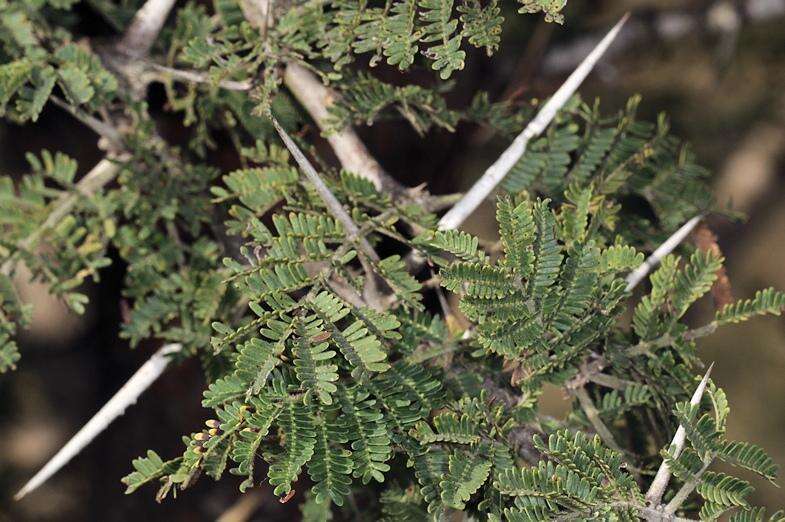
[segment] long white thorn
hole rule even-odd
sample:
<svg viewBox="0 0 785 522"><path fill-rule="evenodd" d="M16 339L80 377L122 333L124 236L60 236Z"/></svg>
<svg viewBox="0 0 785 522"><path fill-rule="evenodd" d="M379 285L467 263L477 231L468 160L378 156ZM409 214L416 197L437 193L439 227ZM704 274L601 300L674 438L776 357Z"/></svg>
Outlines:
<svg viewBox="0 0 785 522"><path fill-rule="evenodd" d="M669 254L684 240L697 225L704 216L698 215L689 220L656 249L645 261L626 277L627 286L625 290L630 291L636 287L648 274L651 270L659 264L663 258Z"/></svg>
<svg viewBox="0 0 785 522"><path fill-rule="evenodd" d="M667 487L671 476L671 470L666 460L663 460L646 494L646 500L654 507L658 506ZM670 452L674 459L678 457L684 448L686 439L686 430L680 423L669 447ZM699 404L708 382L713 366L713 362L709 367L690 400L690 405L695 406Z"/></svg>
<svg viewBox="0 0 785 522"><path fill-rule="evenodd" d="M471 213L485 200L524 154L529 141L541 134L582 83L617 36L630 14L625 14L574 71L541 109L536 116L492 165L487 169L483 175L454 207L441 218L438 225L441 230L457 229Z"/></svg>
<svg viewBox="0 0 785 522"><path fill-rule="evenodd" d="M179 352L183 347L179 344L169 344L161 348L142 365L137 371L120 389L14 496L15 500L19 500L39 487L64 466L83 449L88 445L131 405L135 403L140 395L157 380L169 364L169 355ZM176 0L147 0L137 13L117 45L121 51L134 58L138 58L146 56L162 28ZM113 179L119 169L116 163L104 159L76 186L85 192L90 193ZM76 201L76 195L69 195L60 202L44 223L42 229L55 223L71 210ZM40 233L40 229L20 246L25 247L34 242ZM4 274L14 267L6 262L0 269Z"/></svg>
<svg viewBox="0 0 785 522"><path fill-rule="evenodd" d="M105 405L49 460L21 489L14 497L17 501L39 487L64 466L83 449L87 446L131 405L135 403L140 395L163 373L170 361L170 355L179 352L183 347L179 344L169 344L164 346L151 356Z"/></svg>

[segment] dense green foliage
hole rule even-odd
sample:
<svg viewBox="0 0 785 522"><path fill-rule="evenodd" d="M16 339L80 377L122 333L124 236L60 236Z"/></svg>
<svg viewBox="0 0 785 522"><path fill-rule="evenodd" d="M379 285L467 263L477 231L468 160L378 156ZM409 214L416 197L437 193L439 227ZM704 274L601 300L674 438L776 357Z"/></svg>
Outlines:
<svg viewBox="0 0 785 522"><path fill-rule="evenodd" d="M452 131L462 122L487 126L503 144L521 130L535 108L492 102L481 92L467 108L448 108L439 79L430 86L388 84L350 64L361 59L406 70L423 62L444 80L464 67L466 45L496 51L504 18L500 2L428 0L283 2L264 31L244 20L243 8L232 0L183 6L156 45L160 63L141 59L138 71L98 44L91 50L71 33L70 1L0 0L0 110L13 122L35 121L49 100L55 100L103 136L119 171L111 183L85 194L76 184L77 163L61 153L29 155L30 172L18 181L0 178L0 306L0 371L20 364L14 333L29 322L29 308L18 299L11 276L23 265L78 314L87 306L79 287L118 256L127 266L124 293L132 308L120 334L133 345L150 338L183 344L182 357L198 357L204 366L206 425L184 438L184 454L168 461L149 451L123 480L129 493L148 483L158 485L158 499L187 488L201 476L239 475L241 492L266 482L282 500L310 489L302 508L306 520L322 520L361 503L370 519L427 520L465 511L486 520L629 519L650 515L644 496L652 474L665 458L675 477L664 501L686 492L678 511L710 519L732 509L736 520L763 520L763 511L747 504L751 486L744 479L707 469L717 459L774 480L777 468L758 446L725 438L728 401L714 382L699 405L687 402L696 385L697 339L729 324L783 310L785 294L769 289L718 310L712 323L691 330L684 316L711 288L723 259L699 250L665 257L641 295L631 295L624 278L671 232L693 215L715 209L704 180L708 174L669 130L665 117L652 124L636 118L637 97L613 115L575 97L509 173L496 207L500 242L491 245L464 232L436 230L435 198L424 192L382 193L360 173L331 169L306 142L295 138L315 161L325 182L372 248L386 252L381 259L369 254L307 181L273 132L268 110L291 132L301 128L307 117L281 83L281 69L289 60L308 64L342 96L331 108L332 127L403 117L418 133ZM174 147L159 136L140 94L139 77L164 82L170 107L194 130L186 147ZM548 418L537 410L545 385L562 386L575 400L565 419ZM226 173L211 159L218 133L228 137L243 167ZM138 6L90 3L120 30ZM562 2L525 1L520 13L543 12L548 21L561 21ZM688 443L680 455L668 444L678 424L684 427ZM72 203L64 219L49 224L48 213L67 199ZM200 81L182 81L163 67L188 68ZM250 89L225 89L227 81L251 82Z"/></svg>

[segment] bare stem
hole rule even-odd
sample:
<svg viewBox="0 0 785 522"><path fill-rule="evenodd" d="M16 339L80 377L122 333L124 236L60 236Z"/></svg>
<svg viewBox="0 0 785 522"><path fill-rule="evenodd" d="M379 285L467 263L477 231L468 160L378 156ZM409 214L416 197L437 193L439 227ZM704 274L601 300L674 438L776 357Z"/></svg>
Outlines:
<svg viewBox="0 0 785 522"><path fill-rule="evenodd" d="M213 83L209 76L198 71L186 70L173 68L147 61L146 66L159 74L157 75L157 79L164 79L168 77L186 82L199 83ZM235 91L249 91L253 86L252 81L219 80L217 85L223 89Z"/></svg>
<svg viewBox="0 0 785 522"><path fill-rule="evenodd" d="M117 129L91 115L84 112L71 105L65 101L56 96L51 96L50 99L53 103L70 114L76 119L100 136L107 139L115 148L122 148L122 141L121 136Z"/></svg>
<svg viewBox="0 0 785 522"><path fill-rule="evenodd" d="M19 500L37 488L58 471L83 449L88 445L131 405L135 403L140 395L162 374L171 360L170 356L182 350L181 344L170 344L162 347L146 362L137 371L118 391L22 488L15 496L15 500Z"/></svg>
<svg viewBox="0 0 785 522"><path fill-rule="evenodd" d="M629 16L625 14L574 71L541 109L536 116L492 165L487 169L483 175L454 207L441 218L438 228L445 230L458 228L473 211L485 200L524 154L529 141L541 134L582 83L614 40Z"/></svg>
<svg viewBox="0 0 785 522"><path fill-rule="evenodd" d="M146 56L155 41L176 1L174 0L147 0L143 6L137 12L122 38L118 43L118 49L129 57L138 58Z"/></svg>
<svg viewBox="0 0 785 522"><path fill-rule="evenodd" d="M588 393L584 387L579 387L573 392L579 401L580 405L596 432L607 446L614 450L624 454L624 451L615 440L612 434L600 417L599 413Z"/></svg>
<svg viewBox="0 0 785 522"><path fill-rule="evenodd" d="M636 382L622 379L612 375L601 373L595 373L597 374L592 374L587 377L588 380L596 384L609 388L619 390L623 390L629 387L637 384Z"/></svg>
<svg viewBox="0 0 785 522"><path fill-rule="evenodd" d="M677 336L667 333L655 339L648 341L641 341L628 349L626 353L631 357L647 354L654 349L670 346L678 340L684 340L688 341L703 337L711 334L717 329L718 325L715 320L703 326L686 331L682 334Z"/></svg>
<svg viewBox="0 0 785 522"><path fill-rule="evenodd" d="M401 185L387 174L378 162L369 152L354 130L349 125L342 129L328 133L326 137L342 166L346 170L357 174L371 181L377 189L400 193L402 189ZM294 96L307 111L320 129L324 131L328 129L330 115L328 110L337 97L333 91L322 84L316 75L300 64L290 62L286 67L283 75L284 83Z"/></svg>
<svg viewBox="0 0 785 522"><path fill-rule="evenodd" d="M645 497L651 506L658 506L667 487L671 476L671 470L666 460L663 460L647 492ZM681 425L679 425L670 445L669 450L673 458L678 458L684 448L686 437L686 429ZM714 364L711 364L690 400L690 405L694 406L699 404L709 379Z"/></svg>

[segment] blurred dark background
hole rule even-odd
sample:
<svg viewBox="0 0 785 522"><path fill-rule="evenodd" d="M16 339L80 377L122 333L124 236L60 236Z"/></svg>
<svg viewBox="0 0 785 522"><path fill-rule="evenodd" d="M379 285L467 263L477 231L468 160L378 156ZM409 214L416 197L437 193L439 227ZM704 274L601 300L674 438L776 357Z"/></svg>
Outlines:
<svg viewBox="0 0 785 522"><path fill-rule="evenodd" d="M720 201L732 199L734 208L748 214L747 222L713 221L736 298L749 297L761 286L785 287L785 0L718 1L648 0L590 2L569 0L564 27L537 21L537 16L507 16L501 51L492 59L471 51L464 71L458 74L448 102L455 107L467 103L478 89L489 91L492 100L522 100L549 95L625 10L634 15L610 53L580 91L586 100L599 96L606 111L617 110L631 94L643 94L642 115L651 118L666 110L676 133L691 142L701 162L713 170L713 186ZM156 505L150 488L126 497L119 479L129 471L131 459L154 447L165 458L181 451L180 434L192 431L204 414L199 402L204 383L196 362L172 368L129 411L43 487L20 502L11 501L12 495L120 386L158 346L151 342L132 351L118 336L123 265L119 261L103 273L101 283L89 289L91 305L87 315L75 318L36 284L23 284L23 298L35 305L34 325L20 340L23 357L18 370L0 378L0 520L216 520L275 520L284 510L264 487L241 498L231 477L217 484L205 478L180 498ZM732 408L728 435L761 444L785 469L785 319L770 318L723 330L698 344L704 361L716 361L713 377L725 388ZM465 189L493 159L499 144L488 144L477 127L461 126L456 133L433 132L422 138L401 122L359 129L371 150L394 176L410 185L427 182L437 194ZM0 168L5 175L25 172L24 151L62 150L78 159L83 173L100 159L94 135L51 104L36 124L23 127L0 123ZM782 506L783 495L775 487L750 477L758 488L752 502L771 507ZM494 233L491 206L479 210L465 228L487 236ZM148 97L154 111L160 111L164 99L154 87ZM563 406L561 397L552 393L543 406L554 411ZM711 312L709 303L702 318L699 310L690 320L702 325ZM287 505L288 518L300 516ZM381 71L387 80L396 75Z"/></svg>

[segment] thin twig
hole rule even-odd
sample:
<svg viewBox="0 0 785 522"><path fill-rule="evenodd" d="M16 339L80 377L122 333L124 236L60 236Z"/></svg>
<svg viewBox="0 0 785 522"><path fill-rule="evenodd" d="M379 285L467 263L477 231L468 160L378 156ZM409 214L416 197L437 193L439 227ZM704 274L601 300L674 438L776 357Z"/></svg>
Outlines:
<svg viewBox="0 0 785 522"><path fill-rule="evenodd" d="M358 241L362 251L370 259L378 262L379 258L375 251L360 232L358 227L335 196L326 185L310 162L297 145L279 123L275 117L271 115L271 120L280 137L300 168L311 183L331 214L342 224L350 241Z"/></svg>
<svg viewBox="0 0 785 522"><path fill-rule="evenodd" d="M28 250L33 247L43 234L54 227L68 215L76 204L80 196L90 196L114 179L121 167L117 160L112 160L104 158L76 184L74 191L64 194L56 201L52 210L45 220L37 229L17 243L16 250ZM0 268L0 273L8 275L13 271L16 261L12 258L7 260Z"/></svg>
<svg viewBox="0 0 785 522"><path fill-rule="evenodd" d="M438 225L441 230L457 229L471 213L485 200L524 154L529 141L543 132L559 111L575 92L597 63L616 37L628 18L628 13L615 25L545 104L536 116L492 165L487 169L483 175L454 207L441 218Z"/></svg>
<svg viewBox="0 0 785 522"><path fill-rule="evenodd" d="M596 432L607 446L614 450L624 454L624 450L619 446L609 429L601 419L598 411L584 387L579 387L573 392L579 401L580 405Z"/></svg>
<svg viewBox="0 0 785 522"><path fill-rule="evenodd" d="M372 265L367 260L377 263L381 260L376 252L346 211L318 174L313 166L296 144L281 126L275 117L270 115L271 120L277 132L301 169L314 187L330 213L342 224L347 233L347 239L357 244L362 254L359 259L366 274L366 281L364 293L364 298L374 309L381 310L385 305L384 293L380 288Z"/></svg>
<svg viewBox="0 0 785 522"><path fill-rule="evenodd" d="M154 43L175 3L175 0L147 0L143 6L137 12L122 38L117 44L118 50L131 57L136 58L146 56Z"/></svg>
<svg viewBox="0 0 785 522"><path fill-rule="evenodd" d="M157 79L163 79L167 77L187 82L209 84L215 83L207 74L197 71L179 69L173 68L152 62L146 62L145 66L154 71L158 72ZM218 80L217 85L224 89L234 91L248 91L254 86L252 81Z"/></svg>
<svg viewBox="0 0 785 522"><path fill-rule="evenodd" d="M101 137L106 139L111 142L114 147L118 149L122 148L122 141L120 132L110 125L76 108L58 97L53 95L49 100L62 109L66 111L79 121Z"/></svg>
<svg viewBox="0 0 785 522"><path fill-rule="evenodd" d="M463 193L452 193L454 194L438 195L429 195L425 197L422 203L426 210L433 212L437 212L444 209L452 207L456 203L463 197Z"/></svg>
<svg viewBox="0 0 785 522"><path fill-rule="evenodd" d="M667 487L671 476L671 468L664 458L645 496L646 500L654 507L658 506ZM669 451L674 459L678 458L684 447L686 439L686 429L681 425L679 425L675 434L669 447ZM691 398L690 405L695 406L699 404L708 382L713 366L712 362Z"/></svg>
<svg viewBox="0 0 785 522"><path fill-rule="evenodd" d="M671 346L679 340L689 341L704 337L713 333L717 330L718 324L715 320L700 327L688 330L682 334L676 335L669 333L664 334L658 338L646 341L641 341L626 350L626 356L631 357L645 355L656 349Z"/></svg>
<svg viewBox="0 0 785 522"><path fill-rule="evenodd" d="M83 449L88 445L117 418L123 414L127 407L135 403L140 395L157 379L166 368L171 360L170 356L182 350L181 344L170 344L162 347L146 362L137 371L118 391L24 486L20 490L15 496L15 500L19 500L37 488L58 471Z"/></svg>
<svg viewBox="0 0 785 522"><path fill-rule="evenodd" d="M601 386L617 390L624 390L631 386L638 384L633 381L622 379L612 375L601 373L597 373L588 375L587 379L592 382Z"/></svg>
<svg viewBox="0 0 785 522"><path fill-rule="evenodd" d="M350 285L337 275L334 275L332 279L327 280L327 284L334 293L355 308L360 308L367 305L362 296Z"/></svg>
<svg viewBox="0 0 785 522"><path fill-rule="evenodd" d="M669 254L684 240L697 225L704 216L698 215L689 220L656 249L645 261L626 277L627 286L625 290L630 291L636 287L648 274L651 270L659 264L663 258Z"/></svg>

